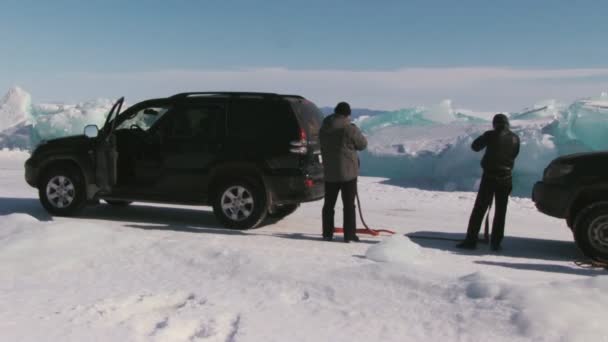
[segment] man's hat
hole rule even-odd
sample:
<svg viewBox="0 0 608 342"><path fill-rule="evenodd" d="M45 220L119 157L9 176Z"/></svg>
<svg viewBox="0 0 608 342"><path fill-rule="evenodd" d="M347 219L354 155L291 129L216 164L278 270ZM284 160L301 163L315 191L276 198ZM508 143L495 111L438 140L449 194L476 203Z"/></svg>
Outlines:
<svg viewBox="0 0 608 342"><path fill-rule="evenodd" d="M349 116L351 114L351 110L350 105L346 102L341 102L339 103L338 103L334 110L335 113L341 115L345 116Z"/></svg>
<svg viewBox="0 0 608 342"><path fill-rule="evenodd" d="M508 117L504 114L500 113L495 115L492 122L494 127L496 128L499 127L509 127L509 122Z"/></svg>

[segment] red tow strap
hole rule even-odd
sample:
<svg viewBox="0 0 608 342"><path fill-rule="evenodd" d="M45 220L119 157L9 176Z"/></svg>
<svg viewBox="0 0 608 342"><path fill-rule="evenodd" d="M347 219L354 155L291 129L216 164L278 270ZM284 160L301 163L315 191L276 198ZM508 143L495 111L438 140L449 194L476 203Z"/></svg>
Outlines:
<svg viewBox="0 0 608 342"><path fill-rule="evenodd" d="M394 231L385 229L381 229L361 228L357 228L355 233L362 234L366 234L374 236L377 236L381 234L379 233L386 233L391 235L395 233ZM337 227L334 229L334 233L344 233L344 229L341 227Z"/></svg>
<svg viewBox="0 0 608 342"><path fill-rule="evenodd" d="M363 218L361 206L359 197L357 191L356 197L359 215L360 219L362 223L365 228L357 228L355 233L362 234L366 234L374 236L378 236L382 233L386 233L390 235L395 234L395 232L391 230L385 229L371 229L366 223ZM341 227L337 227L334 229L334 233L344 233L344 229Z"/></svg>

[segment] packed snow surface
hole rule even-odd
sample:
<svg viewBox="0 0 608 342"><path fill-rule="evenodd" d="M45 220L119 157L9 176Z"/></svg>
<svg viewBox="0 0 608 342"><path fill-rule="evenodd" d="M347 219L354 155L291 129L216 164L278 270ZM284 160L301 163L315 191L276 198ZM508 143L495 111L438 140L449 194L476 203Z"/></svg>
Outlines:
<svg viewBox="0 0 608 342"><path fill-rule="evenodd" d="M321 201L308 203L286 218L249 231L221 230L208 208L134 203L128 207L113 207L103 203L86 209L76 218L49 217L37 200L37 191L24 183L22 165L28 153L0 150L0 334L2 341L460 341L608 341L608 326L605 322L608 308L608 278L605 270L580 268L572 262L580 256L563 221L539 214L529 199L514 198L510 201L504 248L500 254L491 253L485 245L470 253L455 249L452 241L418 239L415 235L462 239L475 193L463 192L435 192L389 185L384 178L360 178L359 189L366 221L374 227L395 229L396 235L379 237L360 235L362 243L324 242L321 238ZM337 222L341 222L341 206L337 206Z"/></svg>

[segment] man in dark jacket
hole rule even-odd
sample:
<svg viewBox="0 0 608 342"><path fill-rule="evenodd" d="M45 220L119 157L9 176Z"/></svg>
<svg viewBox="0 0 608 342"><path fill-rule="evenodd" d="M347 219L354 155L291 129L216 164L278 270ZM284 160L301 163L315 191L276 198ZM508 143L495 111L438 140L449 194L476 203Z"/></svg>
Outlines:
<svg viewBox="0 0 608 342"><path fill-rule="evenodd" d="M493 130L487 131L473 142L471 147L477 153L486 147L486 151L481 162L483 173L475 204L470 217L466 239L457 245L457 247L467 249L475 249L484 214L488 209L494 196L495 202L495 214L493 222L491 237L491 247L492 251L498 251L503 238L508 199L512 189L512 171L515 159L519 153L520 143L519 137L509 129L509 122L507 116L503 114L496 114L493 119Z"/></svg>
<svg viewBox="0 0 608 342"><path fill-rule="evenodd" d="M333 239L334 225L334 208L340 191L343 204L344 242L359 241L356 232L355 198L357 190L357 179L359 171L359 162L357 151L364 150L367 146L367 141L357 126L350 122L351 109L348 103L340 102L335 108L334 113L324 119L320 130L321 153L324 165L325 193L324 204L322 213L323 225L323 239L329 241Z"/></svg>

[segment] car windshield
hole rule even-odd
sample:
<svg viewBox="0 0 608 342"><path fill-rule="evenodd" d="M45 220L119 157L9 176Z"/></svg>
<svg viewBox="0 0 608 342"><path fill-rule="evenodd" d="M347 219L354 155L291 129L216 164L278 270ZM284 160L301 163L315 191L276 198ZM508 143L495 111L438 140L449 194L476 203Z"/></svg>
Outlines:
<svg viewBox="0 0 608 342"><path fill-rule="evenodd" d="M116 128L116 130L128 129L137 128L146 131L150 129L162 116L168 112L170 108L167 106L160 106L149 106L141 108L121 122Z"/></svg>

